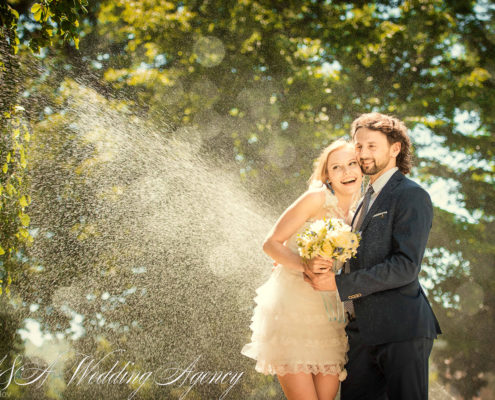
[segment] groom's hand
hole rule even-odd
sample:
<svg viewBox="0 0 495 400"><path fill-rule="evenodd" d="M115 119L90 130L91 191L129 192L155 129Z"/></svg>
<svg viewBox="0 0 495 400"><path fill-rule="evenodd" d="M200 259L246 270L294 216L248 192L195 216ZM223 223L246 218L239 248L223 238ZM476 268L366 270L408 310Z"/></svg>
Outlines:
<svg viewBox="0 0 495 400"><path fill-rule="evenodd" d="M335 279L335 274L332 272L322 273L316 274L312 272L309 268L306 268L304 274L304 280L312 286L314 290L323 291L333 291L337 290Z"/></svg>

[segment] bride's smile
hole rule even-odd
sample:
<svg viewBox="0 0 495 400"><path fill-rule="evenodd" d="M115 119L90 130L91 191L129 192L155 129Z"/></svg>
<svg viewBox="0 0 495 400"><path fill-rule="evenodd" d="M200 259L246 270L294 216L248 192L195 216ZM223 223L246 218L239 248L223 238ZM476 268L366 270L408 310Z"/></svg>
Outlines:
<svg viewBox="0 0 495 400"><path fill-rule="evenodd" d="M327 170L328 180L331 185L333 190L341 195L346 196L354 195L361 185L362 173L357 160L354 149L349 145L330 154L328 160L328 165Z"/></svg>

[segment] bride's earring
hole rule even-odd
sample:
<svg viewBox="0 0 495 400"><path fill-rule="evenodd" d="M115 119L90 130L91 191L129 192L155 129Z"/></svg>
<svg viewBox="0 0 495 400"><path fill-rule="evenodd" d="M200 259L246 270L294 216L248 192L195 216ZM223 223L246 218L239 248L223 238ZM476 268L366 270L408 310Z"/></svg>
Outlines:
<svg viewBox="0 0 495 400"><path fill-rule="evenodd" d="M335 191L333 189L329 180L327 178L326 184L327 188L331 191L332 195L335 195Z"/></svg>

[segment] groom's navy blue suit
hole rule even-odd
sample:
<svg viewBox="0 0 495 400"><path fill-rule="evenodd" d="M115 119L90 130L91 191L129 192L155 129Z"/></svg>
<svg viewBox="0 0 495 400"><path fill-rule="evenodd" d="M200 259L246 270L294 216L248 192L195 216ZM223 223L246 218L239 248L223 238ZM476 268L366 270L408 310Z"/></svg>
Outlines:
<svg viewBox="0 0 495 400"><path fill-rule="evenodd" d="M337 275L336 282L341 300L353 300L355 317L347 326L350 345L347 379L342 384L342 400L359 399L426 399L428 387L428 359L434 338L442 331L418 280L419 272L433 218L433 207L428 193L417 184L397 170L380 192L367 213L361 226L362 237L357 256L350 261L350 273Z"/></svg>

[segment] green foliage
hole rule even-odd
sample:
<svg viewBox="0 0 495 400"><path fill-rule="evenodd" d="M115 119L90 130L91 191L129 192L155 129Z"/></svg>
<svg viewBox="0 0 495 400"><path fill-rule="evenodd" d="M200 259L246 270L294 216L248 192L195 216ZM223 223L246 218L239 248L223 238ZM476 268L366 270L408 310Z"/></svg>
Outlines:
<svg viewBox="0 0 495 400"><path fill-rule="evenodd" d="M1 25L0 32L0 36L7 36L11 47L15 55L18 51L19 39L16 32L18 19L19 19L19 13L5 2L0 3L0 19Z"/></svg>
<svg viewBox="0 0 495 400"><path fill-rule="evenodd" d="M27 160L26 148L31 136L23 117L22 108L16 106L10 114L6 112L1 116L2 120L0 126L5 127L1 132L2 142L0 149L0 224L2 228L0 232L0 295L4 291L10 296L10 287L13 278L16 278L19 272L15 258L17 254L26 244L31 243L33 239L28 230L30 218L26 211L31 201L30 197L27 193L27 185L23 182L26 176Z"/></svg>
<svg viewBox="0 0 495 400"><path fill-rule="evenodd" d="M30 9L31 17L36 23L36 27L32 32L26 31L25 41L29 40L29 48L37 54L41 48L53 45L53 39L58 36L64 41L72 41L77 49L79 46L79 20L82 14L87 13L88 0L42 0L33 4ZM20 42L18 35L17 29L19 18L19 13L15 8L15 2L12 6L7 2L3 2L0 6L0 17L1 25L0 36L7 36L13 52L17 54Z"/></svg>
<svg viewBox="0 0 495 400"><path fill-rule="evenodd" d="M21 272L16 258L22 251L24 245L31 243L33 239L28 230L30 223L30 217L25 211L31 201L24 181L27 164L26 144L30 141L29 121L23 117L23 108L16 104L18 91L18 61L16 56L19 50L20 42L17 29L20 16L18 11L7 2L1 2L0 7L0 73L2 77L0 85L3 97L0 103L0 129L2 141L0 143L0 220L2 228L0 232L0 295L5 291L9 296L11 281ZM73 40L77 49L79 41L78 35L79 17L86 10L87 0L71 1L62 1L44 0L31 6L34 21L39 24L30 32L25 30L24 41L29 40L28 47L35 52L39 52L40 48L52 45L52 38L58 34L64 41Z"/></svg>
<svg viewBox="0 0 495 400"><path fill-rule="evenodd" d="M100 2L84 27L85 35L81 42L86 62L56 46L45 66L49 72L46 82L32 82L31 91L39 96L40 102L64 110L64 103L58 100L61 69L78 71L73 76L92 79L97 76L101 93L116 92L128 108L146 116L152 125L198 130L204 152L235 163L248 189L282 209L304 189L313 158L334 139L348 134L350 122L361 112L378 111L397 115L408 124L416 151L416 167L412 176L430 185L445 179L468 218L437 207L423 274L434 307L445 333L434 358L442 379L457 389L466 398L474 397L486 383L489 372L495 369L491 346L495 317L495 273L493 269L495 224L494 153L495 110L494 9L488 2L425 0L362 2L241 0L185 1L180 2L115 0ZM77 25L66 1L37 3L31 10L44 32L39 43L49 43L52 20L69 40ZM18 20L14 12L2 12L2 27L8 27ZM67 125L61 112L51 132L54 136L58 127ZM37 114L42 113L42 104L33 104ZM63 12L70 26L62 27ZM76 1L76 11L85 9Z"/></svg>
<svg viewBox="0 0 495 400"><path fill-rule="evenodd" d="M237 161L241 175L250 187L258 188L257 194L286 206L303 188L311 168L311 160L334 138L347 134L351 120L361 112L376 111L394 114L405 120L410 129L417 153L414 177L432 183L443 177L454 182L460 203L473 216L470 221L437 208L435 222L429 245L432 252L425 260L424 280L431 280L430 291L433 304L444 328L444 348L435 355L443 380L449 382L467 398L474 396L485 383L483 375L494 369L495 360L490 354L491 332L495 331L493 310L495 277L492 267L495 201L494 182L495 80L493 7L469 1L456 2L409 0L397 4L389 2L311 2L225 1L166 3L159 1L136 2L120 0L102 3L96 28L98 35L124 51L104 64L101 72L104 79L146 109L150 118L171 121L177 126L193 126L205 134L205 148ZM471 282L485 296L472 307L465 282ZM459 122L459 115L466 115L477 124L471 131ZM437 155L430 142L440 142L448 157ZM420 128L431 137L429 143L420 139ZM468 331L467 326L481 326L481 331ZM459 351L459 342L466 344L466 351ZM463 269L454 268L456 258Z"/></svg>

